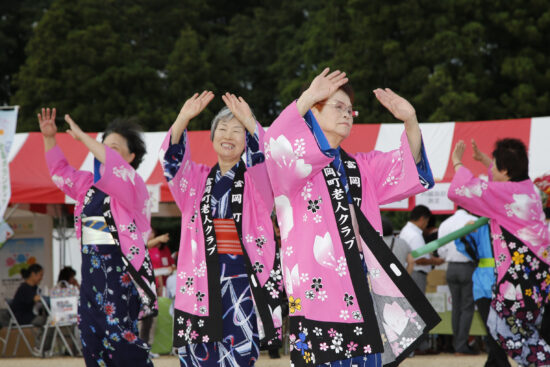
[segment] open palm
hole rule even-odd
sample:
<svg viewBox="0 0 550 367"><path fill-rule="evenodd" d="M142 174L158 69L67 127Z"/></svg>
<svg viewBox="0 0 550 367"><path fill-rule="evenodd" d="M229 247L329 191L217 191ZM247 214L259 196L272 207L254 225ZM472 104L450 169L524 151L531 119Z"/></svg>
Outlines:
<svg viewBox="0 0 550 367"><path fill-rule="evenodd" d="M329 74L330 68L325 68L318 76L314 78L308 89L308 92L312 98L313 104L327 99L337 90L343 85L347 83L348 79L345 73L337 70Z"/></svg>
<svg viewBox="0 0 550 367"><path fill-rule="evenodd" d="M254 129L255 125L254 117L250 108L246 101L241 97L237 97L233 94L227 93L224 95L222 95L222 99L227 106L233 114L247 129L252 125L252 129Z"/></svg>
<svg viewBox="0 0 550 367"><path fill-rule="evenodd" d="M42 108L42 112L37 115L39 123L40 130L44 137L51 138L49 137L54 137L57 132L57 128L55 122L56 113L56 109L54 107L51 111L50 108Z"/></svg>
<svg viewBox="0 0 550 367"><path fill-rule="evenodd" d="M407 100L393 92L391 89L387 88L383 89L379 88L374 90L374 94L381 104L389 110L395 118L401 121L408 121L415 117L416 113L414 108Z"/></svg>
<svg viewBox="0 0 550 367"><path fill-rule="evenodd" d="M188 121L195 117L202 112L214 97L214 94L210 91L204 90L200 95L196 93L190 98L186 101L180 111L180 116L186 121Z"/></svg>

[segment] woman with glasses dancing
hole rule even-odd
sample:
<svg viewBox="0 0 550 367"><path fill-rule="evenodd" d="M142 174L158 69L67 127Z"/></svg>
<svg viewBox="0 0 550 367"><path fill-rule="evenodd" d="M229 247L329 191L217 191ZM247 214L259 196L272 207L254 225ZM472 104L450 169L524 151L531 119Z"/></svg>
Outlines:
<svg viewBox="0 0 550 367"><path fill-rule="evenodd" d="M289 299L291 359L295 366L326 364L334 366L379 366L400 361L413 351L417 340L439 321L437 314L380 236L382 230L379 206L418 194L434 184L425 152L414 108L404 99L388 89L375 89L375 97L398 119L404 121L405 132L401 136L401 146L395 150L384 153L376 151L349 155L341 147L341 143L350 135L354 116L352 105L355 96L344 72L336 71L330 73L328 67L313 80L308 89L282 112L266 133L266 161L275 198L275 203L282 241L281 248L285 285Z"/></svg>

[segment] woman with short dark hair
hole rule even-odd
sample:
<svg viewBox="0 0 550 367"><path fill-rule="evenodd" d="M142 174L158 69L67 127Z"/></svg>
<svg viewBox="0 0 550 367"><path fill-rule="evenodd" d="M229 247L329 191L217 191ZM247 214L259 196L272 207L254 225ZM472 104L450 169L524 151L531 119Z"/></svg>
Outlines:
<svg viewBox="0 0 550 367"><path fill-rule="evenodd" d="M458 142L452 155L452 161L456 172L448 192L449 199L472 213L490 218L490 222L497 278L487 323L494 338L519 365L541 366L550 364L550 346L542 337L538 329L550 296L550 234L545 223L541 200L532 181L528 178L528 157L526 147L520 140L508 138L496 142L492 159L480 151L473 140L474 159L479 161L489 168L489 182L475 177L462 163L465 146L463 141Z"/></svg>
<svg viewBox="0 0 550 367"><path fill-rule="evenodd" d="M86 146L94 156L94 173L76 170L71 167L56 142L55 109L42 109L38 117L46 151L46 160L54 183L66 194L76 200L75 213L75 228L77 237L82 239L82 286L80 290L79 319L84 358L87 366L152 366L149 356L150 346L138 338L137 320L156 313L156 294L151 262L145 245L150 229L150 212L148 191L143 180L136 171L145 153L145 145L140 134L140 129L130 120L116 120L106 128L101 143L82 131L69 115L64 116L70 128L67 132Z"/></svg>

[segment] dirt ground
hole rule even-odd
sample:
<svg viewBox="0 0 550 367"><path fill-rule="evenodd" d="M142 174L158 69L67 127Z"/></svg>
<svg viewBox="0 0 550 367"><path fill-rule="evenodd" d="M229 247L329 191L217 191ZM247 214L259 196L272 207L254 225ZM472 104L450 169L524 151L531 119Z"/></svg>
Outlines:
<svg viewBox="0 0 550 367"><path fill-rule="evenodd" d="M486 358L485 353L477 356L456 357L452 354L442 354L433 356L416 356L405 360L400 366L407 367L479 367L484 365ZM82 358L75 358L65 357L63 358L49 358L45 359L33 358L0 358L0 366L5 367L33 367L37 366L52 367L86 367ZM270 359L266 354L262 354L256 366L259 367L267 367L290 366L289 356L284 356L280 359ZM179 365L177 358L173 356L163 356L153 360L155 367L178 367ZM511 365L515 366L515 363Z"/></svg>

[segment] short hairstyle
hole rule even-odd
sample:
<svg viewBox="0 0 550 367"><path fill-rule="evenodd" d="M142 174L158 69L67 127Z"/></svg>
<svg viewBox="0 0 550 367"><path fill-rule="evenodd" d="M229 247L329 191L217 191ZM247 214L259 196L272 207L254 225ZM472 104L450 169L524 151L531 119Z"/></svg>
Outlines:
<svg viewBox="0 0 550 367"><path fill-rule="evenodd" d="M230 120L235 117L233 113L231 111L227 106L224 106L216 115L213 119L211 125L211 141L213 141L215 131L218 125L221 121L226 121ZM257 119L256 118L253 112L252 111L252 115L254 119L255 120Z"/></svg>
<svg viewBox="0 0 550 367"><path fill-rule="evenodd" d="M506 170L510 181L516 181L514 182L522 181L529 178L528 173L528 157L526 147L524 143L518 139L510 138L506 138L497 141L495 144L495 149L492 154L495 160L496 167L499 171Z"/></svg>
<svg viewBox="0 0 550 367"><path fill-rule="evenodd" d="M413 209L410 214L410 220L412 221L416 221L423 217L429 219L432 215L432 214L429 208L423 205L418 205L413 208Z"/></svg>
<svg viewBox="0 0 550 367"><path fill-rule="evenodd" d="M26 268L21 269L20 272L20 273L24 280L25 279L29 278L29 276L33 273L38 273L43 270L43 268L40 264L36 263L35 263Z"/></svg>
<svg viewBox="0 0 550 367"><path fill-rule="evenodd" d="M393 225L390 219L385 216L383 216L381 217L382 221L383 236L389 236L393 235L393 229L394 231Z"/></svg>
<svg viewBox="0 0 550 367"><path fill-rule="evenodd" d="M102 139L104 143L105 138L112 133L116 133L122 136L126 140L129 151L135 155L134 160L129 164L135 169L137 169L142 161L144 156L146 153L146 148L145 143L141 134L142 130L134 118L117 118L109 124L104 132Z"/></svg>
<svg viewBox="0 0 550 367"><path fill-rule="evenodd" d="M348 80L348 82L340 87L340 88L338 89L347 94L350 99L352 106L354 102L354 91L352 87L350 82Z"/></svg>
<svg viewBox="0 0 550 367"><path fill-rule="evenodd" d="M60 272L58 276L58 283L62 281L69 282L69 281L71 278L76 276L76 272L72 267L68 266L67 266L60 270Z"/></svg>

